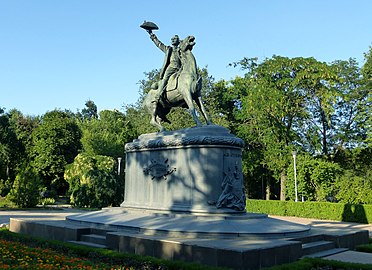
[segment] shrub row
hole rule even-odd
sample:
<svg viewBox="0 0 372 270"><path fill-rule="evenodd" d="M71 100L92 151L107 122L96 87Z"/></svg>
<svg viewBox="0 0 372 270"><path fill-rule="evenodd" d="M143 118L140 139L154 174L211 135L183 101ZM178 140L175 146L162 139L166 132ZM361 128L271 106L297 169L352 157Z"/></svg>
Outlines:
<svg viewBox="0 0 372 270"><path fill-rule="evenodd" d="M77 245L70 243L62 242L54 240L48 240L23 234L13 233L6 229L0 229L0 239L15 242L21 243L30 247L35 247L54 250L62 254L75 257L84 258L94 262L117 265L121 265L123 269L135 269L158 270L222 270L225 268L211 267L195 263L190 263L178 261L170 261L152 257L119 252L106 249L102 249ZM1 257L0 259L0 265L1 263Z"/></svg>
<svg viewBox="0 0 372 270"><path fill-rule="evenodd" d="M249 199L247 202L247 212L262 213L271 215L286 216L290 216L319 219L351 222L364 223L372 223L372 205L352 204L335 203L325 202L296 202L290 201L268 200L255 200Z"/></svg>
<svg viewBox="0 0 372 270"><path fill-rule="evenodd" d="M372 265L370 264L351 263L329 260L318 258L305 258L298 261L289 264L285 264L272 267L268 268L265 268L265 270L315 270L319 269L320 270L324 269L325 270L334 269L343 270L347 269L348 270L372 270Z"/></svg>

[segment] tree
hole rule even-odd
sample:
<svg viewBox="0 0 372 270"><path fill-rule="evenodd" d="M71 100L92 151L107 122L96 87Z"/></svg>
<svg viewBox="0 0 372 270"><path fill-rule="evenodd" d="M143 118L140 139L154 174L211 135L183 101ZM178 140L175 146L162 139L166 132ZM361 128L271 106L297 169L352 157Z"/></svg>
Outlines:
<svg viewBox="0 0 372 270"><path fill-rule="evenodd" d="M82 110L81 114L83 119L87 120L96 119L98 118L97 106L95 104L92 100L87 100L85 104L86 108L82 109Z"/></svg>
<svg viewBox="0 0 372 270"><path fill-rule="evenodd" d="M337 180L335 184L337 192L336 193L336 197L338 201L348 203L364 203L371 204L372 202L372 148L368 147L359 147L352 149L344 149L338 152L338 154L335 160L341 166L344 171Z"/></svg>
<svg viewBox="0 0 372 270"><path fill-rule="evenodd" d="M3 111L0 114L0 179L14 179L15 175L15 171L18 163L20 159L20 154L22 151L22 146L21 142L17 139L17 135L11 125L10 114Z"/></svg>
<svg viewBox="0 0 372 270"><path fill-rule="evenodd" d="M315 158L306 153L301 153L297 155L296 168L298 195L305 198L306 200L327 201L335 201L336 190L335 185L338 177L342 174L342 170L338 164L319 158ZM294 173L294 168L293 163L288 167L287 172L288 178L286 183L287 187L286 199L295 200Z"/></svg>
<svg viewBox="0 0 372 270"><path fill-rule="evenodd" d="M231 102L226 99L223 99L227 96L225 95L227 88L227 82L223 81L223 80L216 83L214 78L208 74L207 66L201 69L198 69L198 73L202 79L202 88L201 93L203 102L207 112L210 118L214 124L222 126L229 128L231 123L232 123L229 118L231 115L230 113L232 109ZM190 124L194 126L194 123Z"/></svg>
<svg viewBox="0 0 372 270"><path fill-rule="evenodd" d="M271 59L266 59L260 64L256 63L256 59L243 59L241 63L248 72L244 78L237 77L232 83L232 92L244 93L240 99L239 110L235 113L240 125L237 127L238 135L245 140L248 148L247 151L258 151L262 153L254 156L262 158L259 162L263 167L260 171L267 169L273 172L274 178L281 180L282 191L281 192L281 199L285 198L284 184L286 176L285 172L290 162L290 154L293 147L292 142L298 139L294 130L294 126L299 126L299 121L307 115L304 109L304 94L297 87L296 75L294 71L300 67L306 59L291 59L275 56Z"/></svg>
<svg viewBox="0 0 372 270"><path fill-rule="evenodd" d="M124 153L124 145L135 138L135 133L128 118L122 113L116 110L112 111L108 110L104 110L99 113L99 119L92 119L88 121L83 121L80 125L82 132L82 136L81 140L84 151L90 155L101 155L110 156L116 159L118 157L122 157Z"/></svg>
<svg viewBox="0 0 372 270"><path fill-rule="evenodd" d="M19 111L14 109L9 112L9 127L13 130L16 135L16 137L19 142L19 146L17 150L17 159L13 161L19 164L22 164L30 159L30 157L32 146L32 133L35 128L39 125L40 121L39 117L25 116Z"/></svg>
<svg viewBox="0 0 372 270"><path fill-rule="evenodd" d="M238 77L232 82L233 93L236 88L238 93L244 93L236 115L239 121L238 134L246 140L247 144L262 152L261 164L272 172L275 179L280 179L281 187L281 199L285 199L285 189L286 169L291 161L290 154L294 148L302 148L306 151L328 155L330 138L330 122L337 96L335 85L339 80L335 68L324 63L319 62L312 58L303 58L299 57L290 59L285 57L274 56L270 59L266 59L261 63L257 63L257 59L245 59L235 64L248 71L243 79Z"/></svg>
<svg viewBox="0 0 372 270"><path fill-rule="evenodd" d="M360 69L357 63L354 59L350 59L347 61L337 61L333 62L333 66L337 69L340 81L336 86L338 94L334 108L334 112L330 120L331 122L331 131L329 136L332 136L332 147L334 150L334 154L336 155L345 148L363 147L366 134L366 122L369 108L368 101L368 93L363 86Z"/></svg>
<svg viewBox="0 0 372 270"><path fill-rule="evenodd" d="M43 178L48 189L52 188L61 193L65 192L67 188L67 184L63 177L66 165L73 162L75 157L81 148L81 131L78 126L72 113L65 111L53 110L55 111L48 112L42 117L40 125L33 130L32 137L33 145L32 154L33 160L32 164Z"/></svg>
<svg viewBox="0 0 372 270"><path fill-rule="evenodd" d="M371 148L372 144L372 119L371 115L372 99L372 47L370 47L368 52L366 53L365 54L365 62L361 70L361 71L363 78L363 87L367 93L367 106L368 110L366 112L366 136L365 141Z"/></svg>
<svg viewBox="0 0 372 270"><path fill-rule="evenodd" d="M20 170L16 177L12 187L7 197L11 201L17 206L23 208L35 207L39 203L40 197L40 193L43 187L42 182L35 170L28 165L22 165Z"/></svg>
<svg viewBox="0 0 372 270"><path fill-rule="evenodd" d="M97 155L93 156L86 154L80 154L75 158L74 162L66 167L65 178L69 185L70 202L74 205L80 207L95 207L118 206L123 200L124 183L123 178L116 175L116 165L115 160L111 157Z"/></svg>

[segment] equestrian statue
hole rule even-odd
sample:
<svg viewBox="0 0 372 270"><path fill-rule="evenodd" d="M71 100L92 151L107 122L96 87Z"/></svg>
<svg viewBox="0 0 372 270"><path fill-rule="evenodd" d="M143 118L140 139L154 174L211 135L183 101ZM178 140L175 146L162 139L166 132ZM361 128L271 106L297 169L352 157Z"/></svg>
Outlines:
<svg viewBox="0 0 372 270"><path fill-rule="evenodd" d="M166 46L160 41L152 31L158 29L155 23L145 21L141 26L150 34L150 37L157 47L165 53L165 58L163 66L160 72L160 80L152 85L151 89L146 96L142 104L151 115L151 119L150 123L155 126L161 131L166 131L161 122L166 122L170 123L166 116L173 107L181 107L188 108L197 126L203 126L198 118L193 101L197 105L206 121L207 126L212 124L207 114L201 98L202 79L198 74L197 66L195 58L192 52L193 47L195 44L195 37L189 36L182 40L176 35L171 38L172 46Z"/></svg>

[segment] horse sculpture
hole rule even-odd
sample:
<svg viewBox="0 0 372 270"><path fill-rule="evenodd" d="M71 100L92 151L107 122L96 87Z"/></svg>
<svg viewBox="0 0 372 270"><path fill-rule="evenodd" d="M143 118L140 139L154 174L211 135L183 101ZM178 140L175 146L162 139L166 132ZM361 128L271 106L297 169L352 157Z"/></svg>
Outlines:
<svg viewBox="0 0 372 270"><path fill-rule="evenodd" d="M171 122L165 117L170 111L172 107L181 107L188 108L197 126L201 126L202 124L198 118L193 102L194 100L206 121L207 126L211 123L204 107L201 96L202 79L198 74L196 61L192 51L192 49L195 44L195 39L193 36L189 36L183 40L182 40L179 47L180 51L182 67L180 71L172 76L169 80L163 95L158 101L155 97L157 91L158 83L155 83L145 98L143 104L146 109L151 115L151 124L159 128L160 131L165 131L165 129L162 125L162 122Z"/></svg>

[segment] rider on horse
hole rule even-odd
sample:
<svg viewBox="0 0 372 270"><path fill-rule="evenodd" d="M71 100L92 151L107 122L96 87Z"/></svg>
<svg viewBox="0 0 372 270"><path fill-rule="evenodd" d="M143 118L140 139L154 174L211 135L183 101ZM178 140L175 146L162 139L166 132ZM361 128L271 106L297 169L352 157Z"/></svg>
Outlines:
<svg viewBox="0 0 372 270"><path fill-rule="evenodd" d="M171 42L172 46L167 46L163 44L151 30L147 32L149 32L151 39L157 47L165 53L164 63L160 72L160 79L158 86L158 91L155 97L156 101L158 102L164 92L170 77L175 73L179 71L181 67L181 63L180 54L178 46L180 42L178 35L172 36Z"/></svg>

